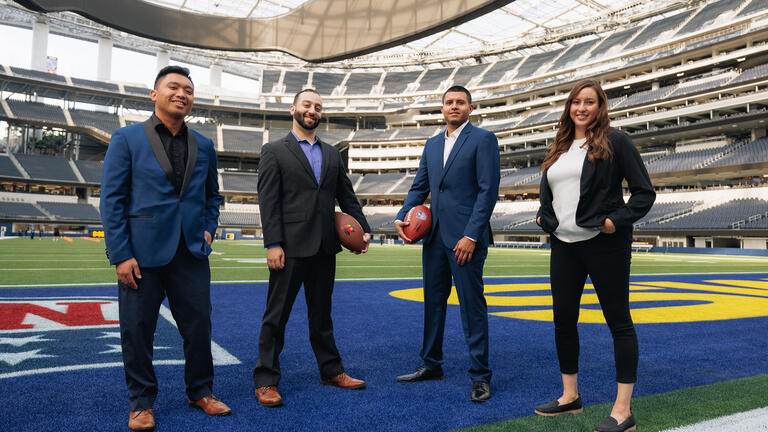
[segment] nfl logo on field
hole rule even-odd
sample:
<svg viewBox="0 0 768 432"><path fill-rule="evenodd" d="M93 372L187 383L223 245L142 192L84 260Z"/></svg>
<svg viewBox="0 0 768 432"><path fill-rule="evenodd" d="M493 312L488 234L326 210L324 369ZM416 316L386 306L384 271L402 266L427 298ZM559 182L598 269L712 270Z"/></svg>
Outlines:
<svg viewBox="0 0 768 432"><path fill-rule="evenodd" d="M115 297L102 296L98 297L0 297L0 379L49 373L123 366L118 315L118 302ZM154 344L154 365L184 365L184 358L180 337L169 309L161 305ZM215 364L238 364L238 360L212 341L212 349Z"/></svg>

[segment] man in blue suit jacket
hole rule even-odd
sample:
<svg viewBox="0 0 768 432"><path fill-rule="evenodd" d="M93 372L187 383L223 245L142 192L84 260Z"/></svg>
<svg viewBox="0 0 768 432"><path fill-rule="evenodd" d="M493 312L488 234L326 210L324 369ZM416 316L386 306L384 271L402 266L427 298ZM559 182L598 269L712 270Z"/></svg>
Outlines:
<svg viewBox="0 0 768 432"><path fill-rule="evenodd" d="M152 407L159 389L152 365L153 339L161 303L166 296L184 342L186 389L190 405L203 409L208 415L228 415L231 409L212 395L213 369L211 342L210 268L208 262L213 234L216 230L221 200L219 193L216 155L212 140L186 127L184 119L191 109L194 97L194 88L187 69L171 65L159 71L150 97L155 103L155 113L144 123L127 126L114 132L103 165L100 209L110 263L116 266L119 296L119 317L125 374L130 397L129 429L150 430L155 425Z"/></svg>
<svg viewBox="0 0 768 432"><path fill-rule="evenodd" d="M470 399L476 403L489 399L491 371L488 362L488 321L482 274L488 246L493 240L489 221L497 199L500 176L500 161L497 138L489 131L473 126L468 120L473 108L469 91L462 86L453 86L445 92L441 109L447 124L446 132L427 140L415 178L395 223L395 227L400 237L407 242L412 242L403 232L405 217L410 208L422 204L431 193L432 229L425 238L422 257L425 307L423 344L421 354L424 363L415 372L397 377L400 382L410 382L443 378L442 361L442 345L447 303L453 281L456 285L465 337L468 344L471 364L469 371L473 384Z"/></svg>

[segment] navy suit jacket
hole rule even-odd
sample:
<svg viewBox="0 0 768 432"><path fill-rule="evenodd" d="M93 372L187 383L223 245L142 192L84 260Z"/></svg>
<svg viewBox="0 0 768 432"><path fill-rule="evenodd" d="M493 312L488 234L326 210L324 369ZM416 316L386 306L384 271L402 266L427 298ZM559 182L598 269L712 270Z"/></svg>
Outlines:
<svg viewBox="0 0 768 432"><path fill-rule="evenodd" d="M412 207L422 204L431 192L432 231L425 239L425 244L429 244L434 238L435 227L440 224L440 239L446 247L453 248L460 239L465 236L475 240L478 246L486 246L492 242L492 235L489 221L497 200L500 177L500 159L497 138L493 133L468 123L464 128L455 143L444 166L443 159L445 131L427 140L420 162L418 170L403 206L397 216L397 220L404 220L407 213Z"/></svg>
<svg viewBox="0 0 768 432"><path fill-rule="evenodd" d="M116 264L133 257L141 267L156 267L168 264L175 256L182 233L189 251L197 258L204 258L210 254L211 248L204 239L204 231L214 234L217 228L220 204L222 199L218 191L217 161L213 142L198 132L188 129L187 140L188 158L181 193L177 193L171 181L173 173L171 165L158 134L149 120L116 130L113 134L104 160L101 188L100 209L108 255L111 264Z"/></svg>

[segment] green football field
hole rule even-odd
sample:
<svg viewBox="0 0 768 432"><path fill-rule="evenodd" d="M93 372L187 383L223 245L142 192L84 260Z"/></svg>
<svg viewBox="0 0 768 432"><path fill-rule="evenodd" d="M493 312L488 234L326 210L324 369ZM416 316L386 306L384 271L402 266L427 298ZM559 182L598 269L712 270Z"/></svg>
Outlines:
<svg viewBox="0 0 768 432"><path fill-rule="evenodd" d="M103 240L75 238L54 242L50 239L11 238L0 240L0 289L28 287L106 285L115 283L114 267L110 266L105 256ZM642 431L658 431L765 406L765 395L768 390L768 374L636 398L632 403L635 410L643 413ZM676 254L634 253L632 261L632 275L667 274L727 274L768 273L768 257ZM421 246L373 245L367 254L355 255L345 251L337 256L337 280L416 279L421 278ZM257 241L219 241L214 244L214 254L210 257L213 282L232 282L249 283L266 281L268 276L263 245ZM609 405L587 406L583 415L546 418L532 416L471 428L478 432L501 431L559 431L590 430L611 409ZM484 274L490 277L548 276L549 251L543 250L490 248Z"/></svg>
<svg viewBox="0 0 768 432"><path fill-rule="evenodd" d="M55 242L49 237L44 239L14 238L0 241L0 286L7 287L22 285L108 284L115 281L114 268L109 265L104 252L104 242L77 238ZM409 279L421 277L421 246L414 246L373 244L367 254L355 255L345 251L337 255L337 279ZM715 256L709 255L635 253L632 260L632 274L665 274L754 273L765 272L768 267L768 257ZM257 241L219 241L214 244L214 253L210 259L213 282L244 282L265 281L268 277L263 245ZM490 277L549 276L549 250L491 248L485 266L484 275Z"/></svg>

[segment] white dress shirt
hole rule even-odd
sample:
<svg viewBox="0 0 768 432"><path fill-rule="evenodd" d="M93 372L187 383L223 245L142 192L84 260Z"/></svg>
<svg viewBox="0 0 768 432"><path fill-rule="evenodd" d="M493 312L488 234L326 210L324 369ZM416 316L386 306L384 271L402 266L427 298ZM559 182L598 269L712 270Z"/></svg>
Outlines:
<svg viewBox="0 0 768 432"><path fill-rule="evenodd" d="M576 225L576 212L580 197L581 176L584 160L587 156L587 149L581 147L586 142L586 138L574 140L569 150L561 155L558 159L547 171L547 180L552 192L553 198L552 205L559 223L554 235L563 242L570 243L591 239L599 234L599 230L595 228L584 228Z"/></svg>
<svg viewBox="0 0 768 432"><path fill-rule="evenodd" d="M456 141L464 128L468 124L469 120L466 120L463 124L456 129L449 136L447 128L445 134L445 138L443 160L443 166L444 166Z"/></svg>

